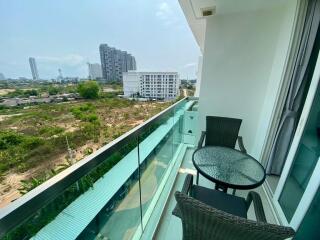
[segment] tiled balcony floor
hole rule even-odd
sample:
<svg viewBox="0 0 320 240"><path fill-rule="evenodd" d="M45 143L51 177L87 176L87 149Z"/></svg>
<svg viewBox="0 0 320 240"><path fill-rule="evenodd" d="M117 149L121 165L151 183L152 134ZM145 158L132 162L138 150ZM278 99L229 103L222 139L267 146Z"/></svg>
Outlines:
<svg viewBox="0 0 320 240"><path fill-rule="evenodd" d="M185 177L187 173L196 174L195 168L192 163L192 157L193 149L188 148L184 156L184 158L179 170L175 183L170 194L170 196L165 208L158 226L156 234L154 239L165 240L178 239L182 239L182 229L181 220L171 214L176 202L174 198L174 192L177 190L181 190ZM266 197L264 190L260 187L253 190L259 193L262 199L263 204L267 220L270 223L277 223L273 215ZM200 176L199 183L200 185L212 188L214 187L213 183ZM255 219L253 207L250 207L248 214L248 219ZM236 195L239 196L246 197L248 192L244 190L237 190Z"/></svg>

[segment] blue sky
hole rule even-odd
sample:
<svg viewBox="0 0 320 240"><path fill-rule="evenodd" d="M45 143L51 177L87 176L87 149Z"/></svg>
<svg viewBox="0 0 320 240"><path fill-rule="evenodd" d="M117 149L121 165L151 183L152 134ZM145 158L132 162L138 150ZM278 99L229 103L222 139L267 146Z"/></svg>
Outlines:
<svg viewBox="0 0 320 240"><path fill-rule="evenodd" d="M177 0L45 0L0 0L0 72L6 76L13 78L22 76L31 77L28 56L36 57L40 78L55 78L58 74L57 68L61 68L64 76L74 76L87 77L87 62L100 63L99 50L99 43L106 43L111 46L127 51L135 56L137 63L138 70L147 71L179 71L181 78L192 78L196 75L198 58L200 52Z"/></svg>

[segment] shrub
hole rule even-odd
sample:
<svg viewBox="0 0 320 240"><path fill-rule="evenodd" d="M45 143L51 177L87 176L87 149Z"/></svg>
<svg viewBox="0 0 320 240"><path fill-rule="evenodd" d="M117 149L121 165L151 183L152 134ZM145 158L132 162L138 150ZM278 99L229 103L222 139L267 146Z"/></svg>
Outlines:
<svg viewBox="0 0 320 240"><path fill-rule="evenodd" d="M40 185L47 180L45 179L47 178L38 178L32 177L31 179L27 180L21 180L21 186L18 190L20 193L21 194L23 195Z"/></svg>
<svg viewBox="0 0 320 240"><path fill-rule="evenodd" d="M99 93L100 89L99 86L96 81L86 81L84 82L79 84L77 90L81 97L88 99L95 99L99 97Z"/></svg>
<svg viewBox="0 0 320 240"><path fill-rule="evenodd" d="M23 138L21 134L16 133L12 131L4 131L0 132L0 149L2 150L7 149L10 147L18 145L23 142Z"/></svg>
<svg viewBox="0 0 320 240"><path fill-rule="evenodd" d="M93 153L93 149L90 147L89 147L85 149L84 152L85 155L89 155Z"/></svg>
<svg viewBox="0 0 320 240"><path fill-rule="evenodd" d="M38 95L38 91L36 89L32 89L30 90L25 90L23 95L27 97L28 96L37 96Z"/></svg>
<svg viewBox="0 0 320 240"><path fill-rule="evenodd" d="M46 137L51 137L51 136L59 134L63 132L64 130L63 128L54 126L55 127L45 126L47 127L42 127L39 131L40 134Z"/></svg>
<svg viewBox="0 0 320 240"><path fill-rule="evenodd" d="M99 137L100 137L100 124L98 123L92 123L88 122L88 123L83 124L82 128L82 132L87 139L94 139L95 142L97 142Z"/></svg>
<svg viewBox="0 0 320 240"><path fill-rule="evenodd" d="M69 132L64 135L67 136L69 143L70 148L73 149L74 149L85 144L88 139L89 141L90 137L87 136L83 130L83 128L80 128L82 129L73 132Z"/></svg>
<svg viewBox="0 0 320 240"><path fill-rule="evenodd" d="M22 144L22 147L26 149L26 150L30 150L34 149L42 144L43 144L43 140L37 137L31 136L27 136L29 137L25 137Z"/></svg>
<svg viewBox="0 0 320 240"><path fill-rule="evenodd" d="M51 86L51 87L48 88L48 94L51 95L55 95L59 93L61 91L56 87Z"/></svg>
<svg viewBox="0 0 320 240"><path fill-rule="evenodd" d="M83 120L84 119L86 121L93 123L93 122L97 122L98 120L98 116L95 114L91 114L84 116Z"/></svg>
<svg viewBox="0 0 320 240"><path fill-rule="evenodd" d="M95 114L95 107L91 104L85 104L80 106L72 108L71 111L76 118L80 120L85 122L96 123L100 124L97 114Z"/></svg>
<svg viewBox="0 0 320 240"><path fill-rule="evenodd" d="M0 134L0 174L9 169L16 166L20 170L26 170L30 165L29 159L39 147L43 146L44 140L38 137L32 136L23 135L23 134L12 131L2 131ZM36 153L35 156L39 157L43 156L44 151L40 153Z"/></svg>

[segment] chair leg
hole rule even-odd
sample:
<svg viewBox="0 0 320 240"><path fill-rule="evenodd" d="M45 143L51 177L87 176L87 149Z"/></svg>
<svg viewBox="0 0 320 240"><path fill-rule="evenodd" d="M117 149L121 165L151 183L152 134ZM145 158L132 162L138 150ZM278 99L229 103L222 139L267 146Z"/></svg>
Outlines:
<svg viewBox="0 0 320 240"><path fill-rule="evenodd" d="M196 184L199 185L199 172L197 170L196 180Z"/></svg>
<svg viewBox="0 0 320 240"><path fill-rule="evenodd" d="M235 195L236 191L236 189L233 189L232 195Z"/></svg>

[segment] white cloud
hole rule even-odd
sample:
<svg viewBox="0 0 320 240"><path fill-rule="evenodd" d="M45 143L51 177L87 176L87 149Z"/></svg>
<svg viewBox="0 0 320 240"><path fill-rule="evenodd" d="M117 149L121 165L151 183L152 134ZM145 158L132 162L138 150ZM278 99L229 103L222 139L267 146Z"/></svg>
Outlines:
<svg viewBox="0 0 320 240"><path fill-rule="evenodd" d="M86 60L83 56L76 54L67 54L69 55L59 56L61 57L43 56L39 56L35 57L37 61L45 63L58 64L60 65L73 67L85 64Z"/></svg>
<svg viewBox="0 0 320 240"><path fill-rule="evenodd" d="M188 63L184 65L184 68L187 68L196 67L197 64L194 62L190 63Z"/></svg>
<svg viewBox="0 0 320 240"><path fill-rule="evenodd" d="M164 1L158 5L158 9L156 12L156 16L166 25L176 24L178 20L174 12L173 8L168 2Z"/></svg>

